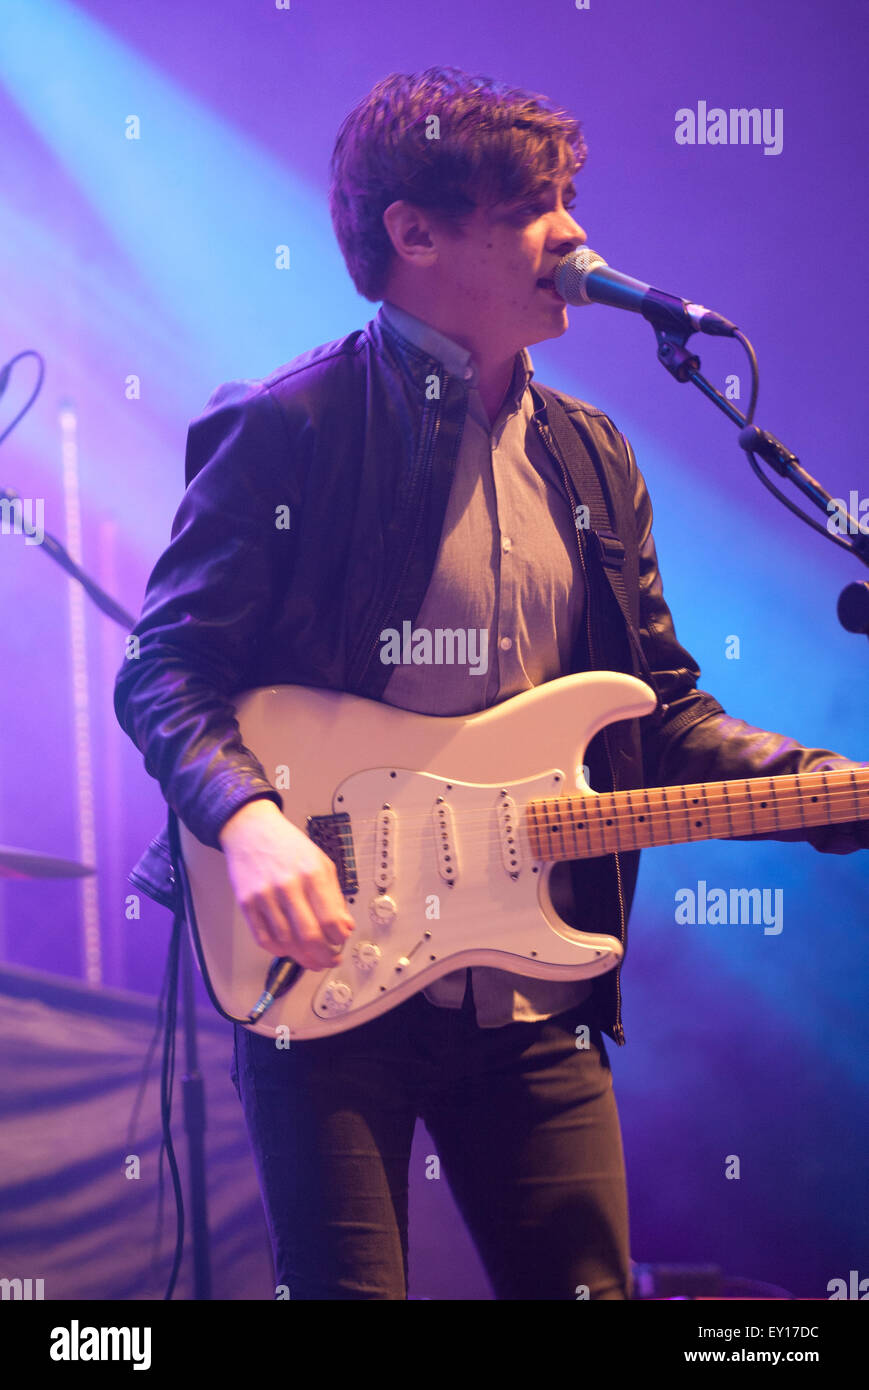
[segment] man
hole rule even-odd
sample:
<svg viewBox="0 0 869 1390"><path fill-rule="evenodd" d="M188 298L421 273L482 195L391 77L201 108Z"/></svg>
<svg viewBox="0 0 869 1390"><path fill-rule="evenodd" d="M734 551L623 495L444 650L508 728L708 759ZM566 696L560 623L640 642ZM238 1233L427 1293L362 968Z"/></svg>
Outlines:
<svg viewBox="0 0 869 1390"><path fill-rule="evenodd" d="M280 813L282 799L240 738L231 703L238 691L280 682L339 689L432 715L468 714L566 673L596 667L647 673L660 699L653 717L619 723L592 740L587 756L596 790L863 765L730 718L712 696L696 689L698 666L677 641L657 567L648 494L629 444L600 410L535 385L527 346L565 332L567 308L551 284L555 264L587 238L570 211L585 149L578 123L539 98L448 68L382 81L345 120L333 152L331 206L336 232L357 290L383 306L365 329L306 353L262 381L223 385L188 434L186 493L151 578L138 627L139 654L118 672L115 709L173 810L204 843L222 849L245 921L264 950L321 971L335 959L352 927L332 861ZM415 1120L422 1117L499 1299L626 1299L631 1290L623 1152L604 1035L623 1044L619 972L575 983L539 981L484 967L452 972L369 1024L285 1050L236 1025L234 1072L258 1168L280 1289L293 1299L406 1297L408 1164ZM575 924L625 937L639 855L626 853L575 863L558 891ZM483 635L487 667L389 665L384 636L407 620L417 629L452 628ZM576 523L592 460L613 500L615 532L594 543ZM869 845L866 823L778 835L838 853ZM621 612L604 572L616 554L629 612ZM317 750L288 749L289 764ZM289 507L290 529L274 522ZM585 1023L590 1045L576 1045Z"/></svg>

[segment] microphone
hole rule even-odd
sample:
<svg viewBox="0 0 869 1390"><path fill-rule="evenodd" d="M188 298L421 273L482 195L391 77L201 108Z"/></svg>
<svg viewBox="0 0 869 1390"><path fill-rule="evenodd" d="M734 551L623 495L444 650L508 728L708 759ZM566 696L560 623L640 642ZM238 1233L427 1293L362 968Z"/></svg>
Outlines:
<svg viewBox="0 0 869 1390"><path fill-rule="evenodd" d="M702 306L668 294L640 281L612 269L602 257L588 247L583 247L563 257L552 274L556 291L569 303L576 306L598 303L642 314L653 326L692 332L698 331L717 336L734 336L738 330L730 321Z"/></svg>

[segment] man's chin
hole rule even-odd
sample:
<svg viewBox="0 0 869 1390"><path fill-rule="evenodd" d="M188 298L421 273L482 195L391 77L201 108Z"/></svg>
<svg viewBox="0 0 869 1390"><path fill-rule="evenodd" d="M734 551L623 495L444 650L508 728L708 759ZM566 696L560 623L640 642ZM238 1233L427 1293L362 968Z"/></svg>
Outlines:
<svg viewBox="0 0 869 1390"><path fill-rule="evenodd" d="M555 305L547 306L549 311L547 315L537 315L538 319L542 318L547 327L537 327L536 336L528 339L526 346L530 346L534 343L561 336L566 332L569 325L567 313L567 304L563 302L560 306Z"/></svg>

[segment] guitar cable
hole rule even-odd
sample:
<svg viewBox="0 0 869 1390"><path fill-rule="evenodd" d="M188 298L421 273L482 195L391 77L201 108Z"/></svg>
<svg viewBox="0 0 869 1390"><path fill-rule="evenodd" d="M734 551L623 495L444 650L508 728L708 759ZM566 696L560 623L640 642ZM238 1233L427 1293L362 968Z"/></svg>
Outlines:
<svg viewBox="0 0 869 1390"><path fill-rule="evenodd" d="M182 1258L185 1219L182 1186L171 1131L171 1112L174 1081L177 999L179 976L180 947L184 925L183 906L179 907L174 913L166 965L157 1004L156 1022L146 1054L127 1134L126 1152L135 1152L134 1135L139 1112L150 1072L154 1050L162 1030L163 1036L160 1088L161 1138L158 1170L157 1214L152 1253L152 1269L158 1261L164 1202L164 1152L168 1160L176 1206L176 1237L173 1263L164 1299L171 1300L177 1280Z"/></svg>
<svg viewBox="0 0 869 1390"><path fill-rule="evenodd" d="M180 850L176 815L169 809L169 838L175 880L182 892L173 913L172 928L163 980L158 1000L155 1026L148 1048L128 1130L127 1152L134 1150L133 1136L158 1037L163 1034L160 1086L161 1143L158 1165L157 1215L152 1263L158 1259L164 1200L164 1154L168 1163L176 1208L176 1234L172 1265L163 1300L171 1300L178 1280L183 1254L185 1231L185 1213L182 1183L171 1130L181 946L186 925L186 904L190 901L189 887ZM293 984L303 968L290 958L275 958L269 970L263 995L247 1018L236 1018L231 1020L243 1024L254 1021Z"/></svg>

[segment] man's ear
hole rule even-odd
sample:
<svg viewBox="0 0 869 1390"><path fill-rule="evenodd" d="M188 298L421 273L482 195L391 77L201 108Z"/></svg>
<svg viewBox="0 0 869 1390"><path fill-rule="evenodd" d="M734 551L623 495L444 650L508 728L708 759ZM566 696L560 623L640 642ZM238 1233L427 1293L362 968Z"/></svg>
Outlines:
<svg viewBox="0 0 869 1390"><path fill-rule="evenodd" d="M383 223L397 257L413 268L425 268L435 263L438 257L437 240L433 224L426 211L404 200L397 200L388 206L383 213Z"/></svg>

